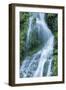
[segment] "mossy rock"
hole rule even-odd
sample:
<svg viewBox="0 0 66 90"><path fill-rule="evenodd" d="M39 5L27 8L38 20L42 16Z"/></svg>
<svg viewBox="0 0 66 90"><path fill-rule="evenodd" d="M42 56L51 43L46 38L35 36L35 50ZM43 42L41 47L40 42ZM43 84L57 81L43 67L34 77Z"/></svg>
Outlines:
<svg viewBox="0 0 66 90"><path fill-rule="evenodd" d="M58 56L56 55L53 56L52 69L52 73L53 71L52 76L57 76L58 74Z"/></svg>

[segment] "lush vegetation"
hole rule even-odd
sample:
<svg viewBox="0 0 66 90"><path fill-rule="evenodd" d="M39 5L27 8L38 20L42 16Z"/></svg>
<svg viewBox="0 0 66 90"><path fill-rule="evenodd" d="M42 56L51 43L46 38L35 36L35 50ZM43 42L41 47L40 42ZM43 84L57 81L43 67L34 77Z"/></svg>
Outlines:
<svg viewBox="0 0 66 90"><path fill-rule="evenodd" d="M29 46L27 50L26 45L27 32L29 25L29 16L30 18L31 14L27 12L20 12L20 64L21 64L23 60L24 60L26 55L30 56L34 54L33 53L37 52L42 46L44 44L42 42L44 41L40 38L42 37L38 37L37 32L34 28L32 28L34 32L32 32L30 38L31 38L29 42L30 44L30 48ZM57 30L58 32L58 28L57 24L58 26L57 22L58 24L57 18L58 20L57 16L58 18L57 14L46 13L46 15L45 19L48 26L54 35L55 40L54 43L54 49L53 56L52 69L53 73L52 76L57 75L58 71L58 63L57 59L58 61L58 55L57 57L58 53L58 39L57 41L58 37L58 33ZM35 19L33 19L33 24L35 24ZM27 52L28 50L28 54Z"/></svg>
<svg viewBox="0 0 66 90"><path fill-rule="evenodd" d="M21 13L20 11L20 65L23 59L24 60L26 49L26 45L25 47L26 41L26 35L28 28L29 17L29 13L27 12L23 12Z"/></svg>
<svg viewBox="0 0 66 90"><path fill-rule="evenodd" d="M54 46L53 59L53 64L52 62L53 65L52 66L53 76L58 74L58 15L57 14L53 14L49 13L51 14L46 14L46 21L48 26L52 32L54 36Z"/></svg>

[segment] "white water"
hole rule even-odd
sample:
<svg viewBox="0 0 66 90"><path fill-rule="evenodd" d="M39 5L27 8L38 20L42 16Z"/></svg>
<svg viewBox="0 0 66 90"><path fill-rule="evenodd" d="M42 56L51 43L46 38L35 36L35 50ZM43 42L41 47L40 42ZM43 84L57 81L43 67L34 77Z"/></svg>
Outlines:
<svg viewBox="0 0 66 90"><path fill-rule="evenodd" d="M39 27L38 28L38 30L37 28L39 36L42 36L44 43L43 47L37 52L30 57L31 56L26 56L26 57L21 66L20 71L21 77L38 77L47 76L51 76L52 72L51 68L52 64L53 56L52 57L53 53L54 39L54 37L51 31L48 27L45 21L45 14L41 13L37 13L35 14L34 12L33 14L29 19L29 28L27 34L26 47L28 45L29 46L30 35L31 35L32 30L33 26L32 28L32 22L33 18L36 18L36 22L35 26ZM43 34L40 34L40 30L42 33Z"/></svg>

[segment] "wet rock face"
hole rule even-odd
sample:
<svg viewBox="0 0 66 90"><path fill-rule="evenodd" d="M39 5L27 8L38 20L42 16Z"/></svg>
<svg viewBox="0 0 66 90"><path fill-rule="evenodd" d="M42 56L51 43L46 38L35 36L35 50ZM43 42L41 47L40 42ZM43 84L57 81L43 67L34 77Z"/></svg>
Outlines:
<svg viewBox="0 0 66 90"><path fill-rule="evenodd" d="M44 66L43 75L43 76L47 76L47 74L49 62L47 61Z"/></svg>

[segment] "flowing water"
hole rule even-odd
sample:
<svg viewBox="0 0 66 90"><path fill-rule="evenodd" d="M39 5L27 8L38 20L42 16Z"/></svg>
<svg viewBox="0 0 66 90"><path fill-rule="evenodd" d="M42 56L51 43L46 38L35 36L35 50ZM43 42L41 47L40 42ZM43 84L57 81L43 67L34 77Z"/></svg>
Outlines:
<svg viewBox="0 0 66 90"><path fill-rule="evenodd" d="M31 47L30 46L29 42L30 40L30 36L33 29L31 28L37 27L37 29L36 29L38 32L39 38L40 36L43 40L43 44L44 43L41 49L35 53L31 56L26 56L25 60L23 61L21 66L20 69L20 76L23 77L38 77L47 76L51 76L52 74L52 69L51 71L52 66L53 56L53 51L54 41L54 37L51 31L48 27L45 21L45 14L43 13L33 13L29 19L29 26L27 34L26 45L27 48ZM35 17L35 25L32 24L32 22Z"/></svg>

